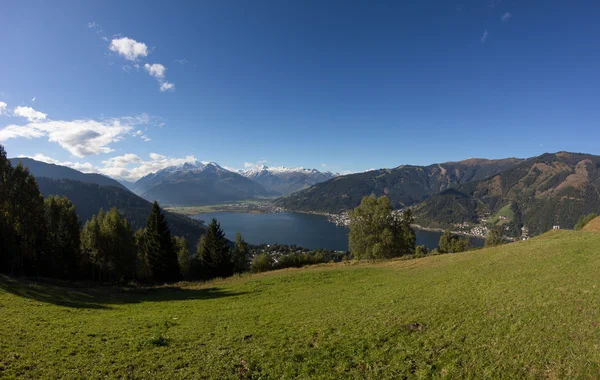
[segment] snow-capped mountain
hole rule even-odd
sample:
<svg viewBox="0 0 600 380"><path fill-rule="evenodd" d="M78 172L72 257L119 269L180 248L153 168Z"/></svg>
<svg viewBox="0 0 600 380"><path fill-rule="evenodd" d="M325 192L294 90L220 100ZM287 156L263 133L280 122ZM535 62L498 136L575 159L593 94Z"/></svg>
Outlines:
<svg viewBox="0 0 600 380"><path fill-rule="evenodd" d="M213 162L205 162L195 161L165 168L142 178L135 183L134 191L146 199L152 201L157 200L163 204L172 205L197 205L249 199L272 195L260 184L239 174L228 170Z"/></svg>
<svg viewBox="0 0 600 380"><path fill-rule="evenodd" d="M269 167L265 165L261 165L254 168L240 171L240 174L257 182L264 186L268 191L282 195L288 194L294 192L307 188L317 183L323 182L338 176L330 172L321 172L315 169L276 167Z"/></svg>

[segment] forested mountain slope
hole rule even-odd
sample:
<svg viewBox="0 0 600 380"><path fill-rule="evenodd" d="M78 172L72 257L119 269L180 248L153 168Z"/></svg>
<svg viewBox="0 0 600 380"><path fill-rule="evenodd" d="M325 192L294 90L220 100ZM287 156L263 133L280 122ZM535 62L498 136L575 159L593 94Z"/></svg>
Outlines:
<svg viewBox="0 0 600 380"><path fill-rule="evenodd" d="M513 167L523 160L515 158L497 160L475 159L431 165L423 167L406 165L391 169L382 169L338 177L277 200L276 204L290 210L326 212L335 213L355 208L359 205L363 197L372 194L379 196L385 195L389 197L394 208L400 208L420 202L435 194L457 185L486 178Z"/></svg>

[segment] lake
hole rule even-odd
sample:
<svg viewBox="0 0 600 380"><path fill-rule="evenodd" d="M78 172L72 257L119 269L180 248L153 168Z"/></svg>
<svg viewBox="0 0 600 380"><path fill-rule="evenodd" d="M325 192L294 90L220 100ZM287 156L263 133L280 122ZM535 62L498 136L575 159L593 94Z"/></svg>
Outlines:
<svg viewBox="0 0 600 380"><path fill-rule="evenodd" d="M195 215L191 218L204 221L207 225L213 217L218 220L227 238L234 241L237 231L241 232L245 240L251 244L293 244L312 249L320 248L343 251L348 250L348 228L328 222L327 217L319 215L286 212L280 213L247 213L218 212ZM437 247L441 232L420 230L416 230L417 245L424 245L431 250ZM478 246L483 245L483 239L471 239L472 244Z"/></svg>

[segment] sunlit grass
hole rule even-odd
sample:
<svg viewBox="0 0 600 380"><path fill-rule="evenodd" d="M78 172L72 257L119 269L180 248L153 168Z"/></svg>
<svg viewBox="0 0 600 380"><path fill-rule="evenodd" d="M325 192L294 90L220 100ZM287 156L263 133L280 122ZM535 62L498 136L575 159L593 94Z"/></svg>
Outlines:
<svg viewBox="0 0 600 380"><path fill-rule="evenodd" d="M336 264L217 280L207 284L186 283L156 289L59 286L5 278L0 279L0 377L65 378L370 378L435 377L510 378L521 377L566 378L598 377L600 356L600 233L558 231L524 242L472 252L400 261Z"/></svg>

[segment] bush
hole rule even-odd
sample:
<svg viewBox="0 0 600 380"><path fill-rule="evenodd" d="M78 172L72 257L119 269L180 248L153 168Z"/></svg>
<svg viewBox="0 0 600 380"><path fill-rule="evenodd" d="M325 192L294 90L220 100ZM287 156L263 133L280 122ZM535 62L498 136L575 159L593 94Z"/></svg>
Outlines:
<svg viewBox="0 0 600 380"><path fill-rule="evenodd" d="M575 230L580 230L592 220L596 218L598 215L594 213L592 213L581 217L578 221L576 225L574 227Z"/></svg>
<svg viewBox="0 0 600 380"><path fill-rule="evenodd" d="M427 247L423 245L418 245L420 246L416 246L415 251L415 256L417 257L421 257L425 256L429 254L429 251Z"/></svg>
<svg viewBox="0 0 600 380"><path fill-rule="evenodd" d="M261 253L254 257L251 263L251 272L256 273L264 272L266 271L273 270L273 260L270 255L265 253Z"/></svg>

